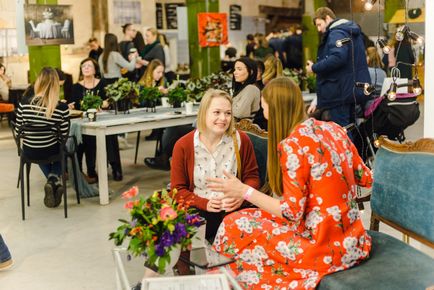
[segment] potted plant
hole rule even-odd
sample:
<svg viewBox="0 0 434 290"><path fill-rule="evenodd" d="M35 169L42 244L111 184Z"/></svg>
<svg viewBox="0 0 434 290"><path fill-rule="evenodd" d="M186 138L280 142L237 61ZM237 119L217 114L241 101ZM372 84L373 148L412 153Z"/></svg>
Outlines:
<svg viewBox="0 0 434 290"><path fill-rule="evenodd" d="M310 74L312 75L307 76L306 80L307 84L307 88L309 91L309 93L316 93L316 76L314 74Z"/></svg>
<svg viewBox="0 0 434 290"><path fill-rule="evenodd" d="M153 113L157 110L155 108L157 104L159 99L161 98L162 94L158 88L156 87L141 87L139 96L139 100L140 106L148 108L150 108Z"/></svg>
<svg viewBox="0 0 434 290"><path fill-rule="evenodd" d="M128 245L128 249L129 253L135 256L144 256L146 259L145 265L153 269L157 269L159 273L164 274L170 272L177 261L181 250L186 249L191 245L192 240L198 229L203 223L201 217L190 208L188 203L181 204L172 199L166 190L157 191L148 198L138 195L138 188L134 187L123 193L122 197L127 200L124 207L129 210L129 219L120 219L121 224L115 232L110 233L109 238L118 246L122 244L125 240L129 240ZM171 194L176 195L176 189Z"/></svg>
<svg viewBox="0 0 434 290"><path fill-rule="evenodd" d="M101 106L103 101L102 102L102 98L98 95L92 94L94 93L90 90L87 90L83 98L80 103L80 107L82 111L86 111L89 109L100 109Z"/></svg>
<svg viewBox="0 0 434 290"><path fill-rule="evenodd" d="M181 107L181 103L184 102L186 102L188 100L188 96L186 90L179 86L177 86L174 88L169 90L168 94L167 95L169 104L173 105L174 108L178 108Z"/></svg>
<svg viewBox="0 0 434 290"><path fill-rule="evenodd" d="M129 113L129 109L132 108L133 104L138 104L139 88L136 83L130 81L126 78L121 78L114 83L109 85L105 88L109 101L111 101L115 108L115 112L120 111L124 111L125 113Z"/></svg>

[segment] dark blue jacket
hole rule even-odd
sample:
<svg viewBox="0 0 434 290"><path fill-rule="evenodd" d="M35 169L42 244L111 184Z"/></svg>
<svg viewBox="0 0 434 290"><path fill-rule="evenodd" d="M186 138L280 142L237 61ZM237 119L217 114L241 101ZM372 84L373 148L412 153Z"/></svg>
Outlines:
<svg viewBox="0 0 434 290"><path fill-rule="evenodd" d="M343 19L335 19L328 27L324 34L318 50L318 56L317 61L312 67L313 72L317 74L317 104L318 108L330 108L345 104L355 104L354 94L358 103L362 104L367 101L367 97L364 96L363 89L355 88L355 82L365 82L370 83L370 77L369 75L363 38L359 26L353 22ZM350 38L353 40L340 47L336 47L336 41L345 38ZM354 52L354 67L352 56Z"/></svg>

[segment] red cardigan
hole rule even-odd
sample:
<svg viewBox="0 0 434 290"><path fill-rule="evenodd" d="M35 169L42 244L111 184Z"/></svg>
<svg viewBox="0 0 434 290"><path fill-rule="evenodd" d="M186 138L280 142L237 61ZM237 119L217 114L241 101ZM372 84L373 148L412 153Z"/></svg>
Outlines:
<svg viewBox="0 0 434 290"><path fill-rule="evenodd" d="M206 210L209 199L200 197L193 192L194 188L194 136L195 130L184 136L176 142L172 156L171 167L171 187L172 189L176 188L178 192L175 197L176 200L182 199L185 201L190 201L190 205L202 210ZM257 163L252 143L246 133L239 131L241 143L240 149L241 169L242 174L241 181L246 184L256 189L260 187L260 182Z"/></svg>

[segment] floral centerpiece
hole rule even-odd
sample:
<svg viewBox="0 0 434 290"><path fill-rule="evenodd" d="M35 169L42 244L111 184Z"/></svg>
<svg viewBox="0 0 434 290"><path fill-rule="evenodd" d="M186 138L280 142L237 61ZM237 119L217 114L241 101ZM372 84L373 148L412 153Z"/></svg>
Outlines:
<svg viewBox="0 0 434 290"><path fill-rule="evenodd" d="M191 79L187 82L186 87L189 98L194 99L200 101L205 91L210 88L223 90L224 91L229 92L231 88L231 78L229 74L225 72L219 72L217 73L213 73L204 77L200 79Z"/></svg>
<svg viewBox="0 0 434 290"><path fill-rule="evenodd" d="M171 263L171 252L179 248L186 249L190 247L193 238L202 222L201 217L190 208L188 203L184 202L177 203L169 194L166 190L158 191L154 192L152 196L146 199L143 195L138 196L138 188L134 187L123 193L122 197L128 201L123 206L129 210L130 220L120 219L121 224L116 231L110 234L110 239L113 239L117 246L121 245L125 239L129 238L128 251L135 256L146 256L146 265L152 268L157 268L159 273L165 273L167 265ZM176 189L171 194L176 195Z"/></svg>
<svg viewBox="0 0 434 290"><path fill-rule="evenodd" d="M155 112L155 108L157 104L159 99L162 97L162 93L160 91L157 87L141 87L140 90L139 96L139 100L140 106L148 108L151 108L151 111Z"/></svg>
<svg viewBox="0 0 434 290"><path fill-rule="evenodd" d="M109 85L105 88L108 98L114 105L117 114L117 110L127 112L131 109L133 104L138 104L139 87L135 82L130 81L126 78L121 78L114 83Z"/></svg>
<svg viewBox="0 0 434 290"><path fill-rule="evenodd" d="M101 97L99 95L95 94L90 90L86 90L85 94L80 104L81 110L86 111L89 109L100 109L101 106L103 102Z"/></svg>
<svg viewBox="0 0 434 290"><path fill-rule="evenodd" d="M189 98L186 90L180 86L178 84L177 86L171 89L169 89L169 91L167 95L169 104L173 105L174 108L178 107L178 109L181 105L181 103L187 101Z"/></svg>

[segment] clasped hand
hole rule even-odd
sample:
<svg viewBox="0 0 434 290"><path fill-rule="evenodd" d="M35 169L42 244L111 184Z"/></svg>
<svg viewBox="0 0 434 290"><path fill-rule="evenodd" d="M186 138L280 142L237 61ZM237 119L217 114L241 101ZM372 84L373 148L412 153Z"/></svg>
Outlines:
<svg viewBox="0 0 434 290"><path fill-rule="evenodd" d="M218 198L214 198L210 199L207 205L207 211L214 212L218 212L222 210L229 212L233 211L240 207L243 202L243 193L247 190L248 186L244 184L238 179L234 176L226 171L224 171L224 175L228 178L207 178L208 185L206 186L211 190L217 192L222 192L224 195L224 197Z"/></svg>

